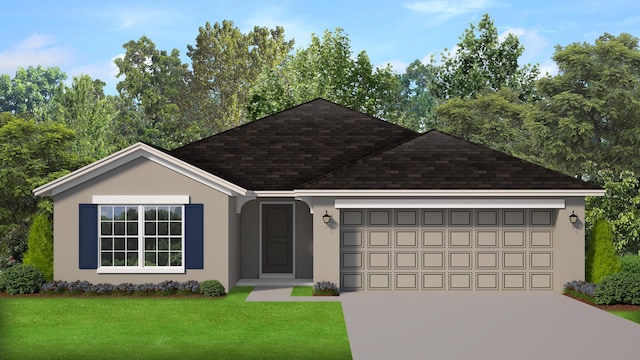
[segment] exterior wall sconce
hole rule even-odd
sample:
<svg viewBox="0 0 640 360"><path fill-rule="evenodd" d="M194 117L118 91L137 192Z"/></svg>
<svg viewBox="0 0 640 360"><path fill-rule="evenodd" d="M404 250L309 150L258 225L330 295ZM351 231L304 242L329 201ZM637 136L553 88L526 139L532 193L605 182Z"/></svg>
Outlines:
<svg viewBox="0 0 640 360"><path fill-rule="evenodd" d="M327 226L330 223L331 219L331 215L329 215L327 211L325 211L325 215L322 216L323 221Z"/></svg>
<svg viewBox="0 0 640 360"><path fill-rule="evenodd" d="M574 227L578 219L578 217L572 209L572 213L569 217L570 222Z"/></svg>

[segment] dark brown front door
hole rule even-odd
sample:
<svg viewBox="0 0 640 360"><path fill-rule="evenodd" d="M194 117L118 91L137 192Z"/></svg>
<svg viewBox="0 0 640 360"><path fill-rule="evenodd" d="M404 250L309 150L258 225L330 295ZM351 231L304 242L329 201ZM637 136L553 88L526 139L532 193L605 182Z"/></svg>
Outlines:
<svg viewBox="0 0 640 360"><path fill-rule="evenodd" d="M293 259L292 255L293 249L292 204L263 204L262 209L262 273L293 273Z"/></svg>

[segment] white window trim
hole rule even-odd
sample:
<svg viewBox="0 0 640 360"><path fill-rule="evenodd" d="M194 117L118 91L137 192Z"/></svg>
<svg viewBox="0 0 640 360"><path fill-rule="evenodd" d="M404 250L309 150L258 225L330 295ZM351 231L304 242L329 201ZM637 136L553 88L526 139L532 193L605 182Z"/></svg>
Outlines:
<svg viewBox="0 0 640 360"><path fill-rule="evenodd" d="M190 200L188 195L94 195L92 198L92 203L102 205L139 205L143 204L148 205L164 205L169 204L180 205L189 204Z"/></svg>
<svg viewBox="0 0 640 360"><path fill-rule="evenodd" d="M99 205L98 212L98 265L97 274L182 274L186 272L185 243L185 230L186 216L184 204L150 203L141 204L136 202L139 209L138 230L138 239L139 243L138 250L138 266L101 266L101 242L100 227L101 229L100 208L101 205L109 206L120 205L133 205L120 203L116 204L103 203ZM182 266L143 266L144 260L144 210L145 205L181 206L182 210L181 232L182 241L181 252Z"/></svg>

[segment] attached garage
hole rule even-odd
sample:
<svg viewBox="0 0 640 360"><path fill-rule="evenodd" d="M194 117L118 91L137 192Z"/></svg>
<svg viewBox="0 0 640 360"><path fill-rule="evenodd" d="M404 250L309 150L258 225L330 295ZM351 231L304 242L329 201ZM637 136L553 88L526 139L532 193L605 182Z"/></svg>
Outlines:
<svg viewBox="0 0 640 360"><path fill-rule="evenodd" d="M336 207L340 209L340 281L342 290L554 290L554 228L557 212L553 207L564 207L564 201L551 199L537 203L537 208L348 208L353 205L336 199Z"/></svg>

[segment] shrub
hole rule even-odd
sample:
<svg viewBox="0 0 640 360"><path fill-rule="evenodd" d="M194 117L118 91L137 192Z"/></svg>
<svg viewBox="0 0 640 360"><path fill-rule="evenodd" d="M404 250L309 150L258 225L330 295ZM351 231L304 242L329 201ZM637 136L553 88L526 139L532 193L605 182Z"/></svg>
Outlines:
<svg viewBox="0 0 640 360"><path fill-rule="evenodd" d="M603 278L600 284L598 285L595 296L595 302L598 304L627 304L640 305L640 274L628 272L621 272Z"/></svg>
<svg viewBox="0 0 640 360"><path fill-rule="evenodd" d="M219 281L215 280L207 280L200 283L199 288L199 293L210 296L221 296L225 295L225 289L223 285Z"/></svg>
<svg viewBox="0 0 640 360"><path fill-rule="evenodd" d="M626 255L619 258L621 267L621 272L631 272L640 274L640 256L636 255Z"/></svg>
<svg viewBox="0 0 640 360"><path fill-rule="evenodd" d="M70 294L103 295L115 294L124 295L151 295L156 294L160 295L181 294L185 295L198 293L199 283L193 279L185 282L167 281L156 284L149 283L141 284L123 283L116 285L106 283L92 284L86 281L77 281L73 282L61 281L55 281L44 284L41 289L42 293L55 294Z"/></svg>
<svg viewBox="0 0 640 360"><path fill-rule="evenodd" d="M564 287L568 290L572 290L579 293L592 297L594 297L597 289L597 285L584 281L571 281L573 282L566 283Z"/></svg>
<svg viewBox="0 0 640 360"><path fill-rule="evenodd" d="M47 214L37 214L34 218L30 228L27 240L28 245L28 249L24 256L23 263L33 265L42 271L48 281L53 280L53 242L52 225Z"/></svg>
<svg viewBox="0 0 640 360"><path fill-rule="evenodd" d="M37 293L46 281L44 274L37 268L31 265L23 264L17 264L3 271L0 275L2 286L7 293L14 295L14 294Z"/></svg>
<svg viewBox="0 0 640 360"><path fill-rule="evenodd" d="M6 259L10 262L18 262L22 261L23 254L27 251L27 242L28 226L25 224L14 224L7 227L0 226L0 257Z"/></svg>
<svg viewBox="0 0 640 360"><path fill-rule="evenodd" d="M606 219L601 219L596 221L593 227L593 234L591 238L591 242L587 250L585 264L585 271L586 281L597 284L605 277L616 273L620 271L620 263L615 253L615 249L613 245L613 238L611 225Z"/></svg>
<svg viewBox="0 0 640 360"><path fill-rule="evenodd" d="M334 296L339 295L339 291L337 287L334 283L327 281L321 281L323 282L318 282L314 285L313 294L315 296Z"/></svg>

